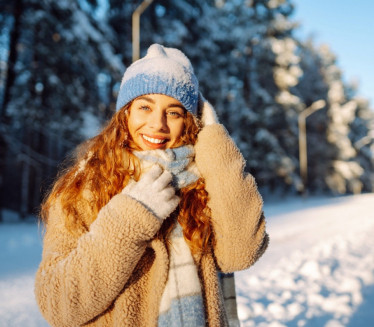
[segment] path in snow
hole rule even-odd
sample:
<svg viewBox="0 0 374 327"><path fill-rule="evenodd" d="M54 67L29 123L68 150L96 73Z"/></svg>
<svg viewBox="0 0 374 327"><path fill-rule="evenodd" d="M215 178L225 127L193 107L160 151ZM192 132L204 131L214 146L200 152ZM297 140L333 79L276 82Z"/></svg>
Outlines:
<svg viewBox="0 0 374 327"><path fill-rule="evenodd" d="M371 236L374 231L374 194L329 199L285 200L280 203L265 203L265 211L271 242L269 248L260 261L248 270L236 274L239 314L243 327L254 326L278 327L283 326L319 326L335 327L342 326L355 327L372 326L374 319L374 313L372 309L374 301L374 241ZM34 275L40 260L41 248L41 237L37 226L33 224L0 224L0 314L0 327L43 327L48 326L43 320L36 305L33 294Z"/></svg>

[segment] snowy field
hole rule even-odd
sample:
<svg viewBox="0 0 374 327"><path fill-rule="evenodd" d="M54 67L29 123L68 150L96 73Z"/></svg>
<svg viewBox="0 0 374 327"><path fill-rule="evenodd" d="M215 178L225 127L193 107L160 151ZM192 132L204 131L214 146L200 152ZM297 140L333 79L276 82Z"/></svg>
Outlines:
<svg viewBox="0 0 374 327"><path fill-rule="evenodd" d="M243 326L268 326L272 327L291 326L324 326L331 327L346 326L353 327L374 326L374 237L374 193L365 195L334 198L289 199L265 204L265 211L268 221L268 229L271 240L270 247L258 263L250 269L236 274L239 314ZM40 327L47 326L39 313L33 297L33 279L40 259L42 239L40 229L34 224L20 224L6 223L0 225L0 327Z"/></svg>

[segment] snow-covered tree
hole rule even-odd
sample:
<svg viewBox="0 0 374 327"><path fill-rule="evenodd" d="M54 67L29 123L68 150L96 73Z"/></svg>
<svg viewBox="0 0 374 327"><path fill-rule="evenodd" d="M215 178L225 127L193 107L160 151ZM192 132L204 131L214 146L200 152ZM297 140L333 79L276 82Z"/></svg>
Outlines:
<svg viewBox="0 0 374 327"><path fill-rule="evenodd" d="M110 43L111 34L109 29L104 29L73 0L53 1L17 0L6 5L7 15L9 21L3 37L7 41L7 68L1 95L2 103L2 131L5 135L6 159L3 176L4 185L12 183L13 187L2 193L1 200L18 209L17 203L21 202L23 206L21 210L24 215L39 203L40 183L46 176L55 174L57 165L78 142L93 134L110 110L110 106L113 102L112 89L114 84L120 77L124 69L121 59L116 56ZM35 194L31 200L29 194Z"/></svg>

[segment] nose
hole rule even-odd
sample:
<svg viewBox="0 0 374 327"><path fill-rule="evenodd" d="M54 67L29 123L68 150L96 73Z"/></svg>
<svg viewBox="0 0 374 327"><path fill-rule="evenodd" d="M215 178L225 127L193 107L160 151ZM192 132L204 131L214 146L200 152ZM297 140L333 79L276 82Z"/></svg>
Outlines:
<svg viewBox="0 0 374 327"><path fill-rule="evenodd" d="M158 131L167 132L168 128L167 122L167 118L164 114L163 112L155 110L149 117L149 121L148 123L150 128L151 128L156 131Z"/></svg>

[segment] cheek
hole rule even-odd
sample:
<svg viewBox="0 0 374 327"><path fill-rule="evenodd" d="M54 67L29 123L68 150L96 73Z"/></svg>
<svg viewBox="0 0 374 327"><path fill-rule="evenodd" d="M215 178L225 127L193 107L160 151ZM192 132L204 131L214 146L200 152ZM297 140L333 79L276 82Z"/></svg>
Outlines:
<svg viewBox="0 0 374 327"><path fill-rule="evenodd" d="M172 135L174 139L177 139L183 135L184 129L184 122L180 123L175 124L171 130L173 135Z"/></svg>
<svg viewBox="0 0 374 327"><path fill-rule="evenodd" d="M136 130L140 128L144 122L140 119L141 118L134 114L130 114L128 118L127 125L128 123L128 129L130 134L134 139L134 134L136 131Z"/></svg>

